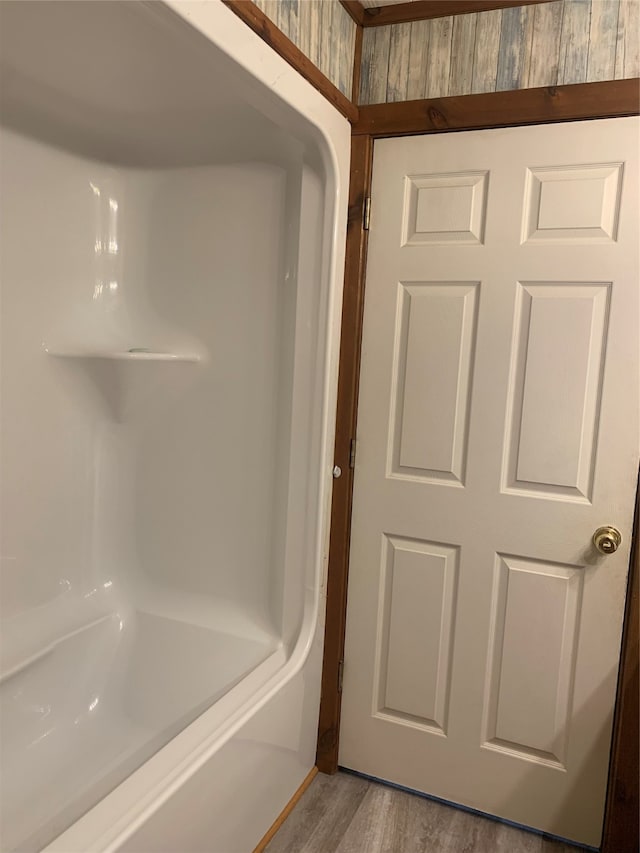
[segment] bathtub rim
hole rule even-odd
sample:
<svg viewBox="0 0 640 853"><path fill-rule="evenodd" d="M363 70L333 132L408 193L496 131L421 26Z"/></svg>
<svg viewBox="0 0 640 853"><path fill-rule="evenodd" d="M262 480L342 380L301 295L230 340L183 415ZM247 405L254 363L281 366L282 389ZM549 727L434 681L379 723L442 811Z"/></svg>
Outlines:
<svg viewBox="0 0 640 853"><path fill-rule="evenodd" d="M328 262L321 272L327 292L325 346L322 370L320 464L318 515L314 523L313 582L305 585L304 615L296 643L288 655L284 647L279 648L231 690L44 848L45 853L66 853L70 850L115 851L153 814L305 666L318 628L320 609L324 604L328 551L340 331L350 149L350 124L333 106L219 0L139 0L152 14L199 32L249 79L264 112L284 129L312 145L320 155L325 173L325 223L329 223Z"/></svg>

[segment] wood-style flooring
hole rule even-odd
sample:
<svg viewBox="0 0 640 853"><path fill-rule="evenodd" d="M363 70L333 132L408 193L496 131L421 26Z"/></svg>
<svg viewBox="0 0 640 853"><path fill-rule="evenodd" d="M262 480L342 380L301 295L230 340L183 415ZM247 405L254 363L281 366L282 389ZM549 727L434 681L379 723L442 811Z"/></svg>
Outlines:
<svg viewBox="0 0 640 853"><path fill-rule="evenodd" d="M318 774L266 848L265 853L578 853L579 848L545 839L538 835L343 772L331 776Z"/></svg>

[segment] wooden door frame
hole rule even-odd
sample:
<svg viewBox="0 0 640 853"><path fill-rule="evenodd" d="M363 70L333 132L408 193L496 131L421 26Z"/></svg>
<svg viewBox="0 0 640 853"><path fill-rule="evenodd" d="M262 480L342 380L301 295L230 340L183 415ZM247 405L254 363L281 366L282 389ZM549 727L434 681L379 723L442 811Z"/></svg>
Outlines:
<svg viewBox="0 0 640 853"><path fill-rule="evenodd" d="M335 462L344 474L334 481L327 588L327 609L317 754L317 766L324 774L337 772L341 698L341 678L344 655L353 484L352 445L356 432L368 232L364 229L365 201L370 194L374 142L375 138L628 116L640 114L640 80L633 79L368 106L362 106L353 127L340 359L335 450ZM637 850L638 826L638 591L638 511L634 534L609 775L602 853L625 853ZM626 749L628 742L637 745L631 750Z"/></svg>

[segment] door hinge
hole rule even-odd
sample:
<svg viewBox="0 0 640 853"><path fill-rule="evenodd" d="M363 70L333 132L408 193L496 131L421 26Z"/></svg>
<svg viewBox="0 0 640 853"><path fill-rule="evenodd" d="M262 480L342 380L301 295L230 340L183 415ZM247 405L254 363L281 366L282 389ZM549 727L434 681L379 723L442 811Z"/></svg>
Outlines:
<svg viewBox="0 0 640 853"><path fill-rule="evenodd" d="M338 668L338 683L337 685L338 693L342 694L343 685L344 663L343 659L339 661Z"/></svg>
<svg viewBox="0 0 640 853"><path fill-rule="evenodd" d="M363 214L363 230L368 231L370 226L371 208L371 197L367 197L364 199Z"/></svg>
<svg viewBox="0 0 640 853"><path fill-rule="evenodd" d="M349 443L349 468L356 468L356 441L353 437Z"/></svg>
<svg viewBox="0 0 640 853"><path fill-rule="evenodd" d="M352 438L350 441L349 460L349 468L354 470L355 466L356 444L356 439Z"/></svg>

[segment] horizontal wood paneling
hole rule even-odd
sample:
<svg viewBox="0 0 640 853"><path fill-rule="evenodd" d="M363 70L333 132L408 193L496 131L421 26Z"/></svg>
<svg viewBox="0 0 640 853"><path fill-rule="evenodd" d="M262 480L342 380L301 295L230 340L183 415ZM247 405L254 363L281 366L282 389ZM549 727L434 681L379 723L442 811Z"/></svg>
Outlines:
<svg viewBox="0 0 640 853"><path fill-rule="evenodd" d="M254 0L255 4L311 61L348 99L352 95L353 61L357 25L339 0Z"/></svg>
<svg viewBox="0 0 640 853"><path fill-rule="evenodd" d="M364 105L402 100L402 92L406 98L426 97L431 98L640 77L640 0L553 0L542 3L379 27L365 27L363 38L363 57L367 67L361 78L359 103Z"/></svg>
<svg viewBox="0 0 640 853"><path fill-rule="evenodd" d="M571 85L412 101L390 104L379 104L360 107L359 119L353 126L353 133L376 137L475 129L623 116L640 114L640 79L630 79Z"/></svg>

